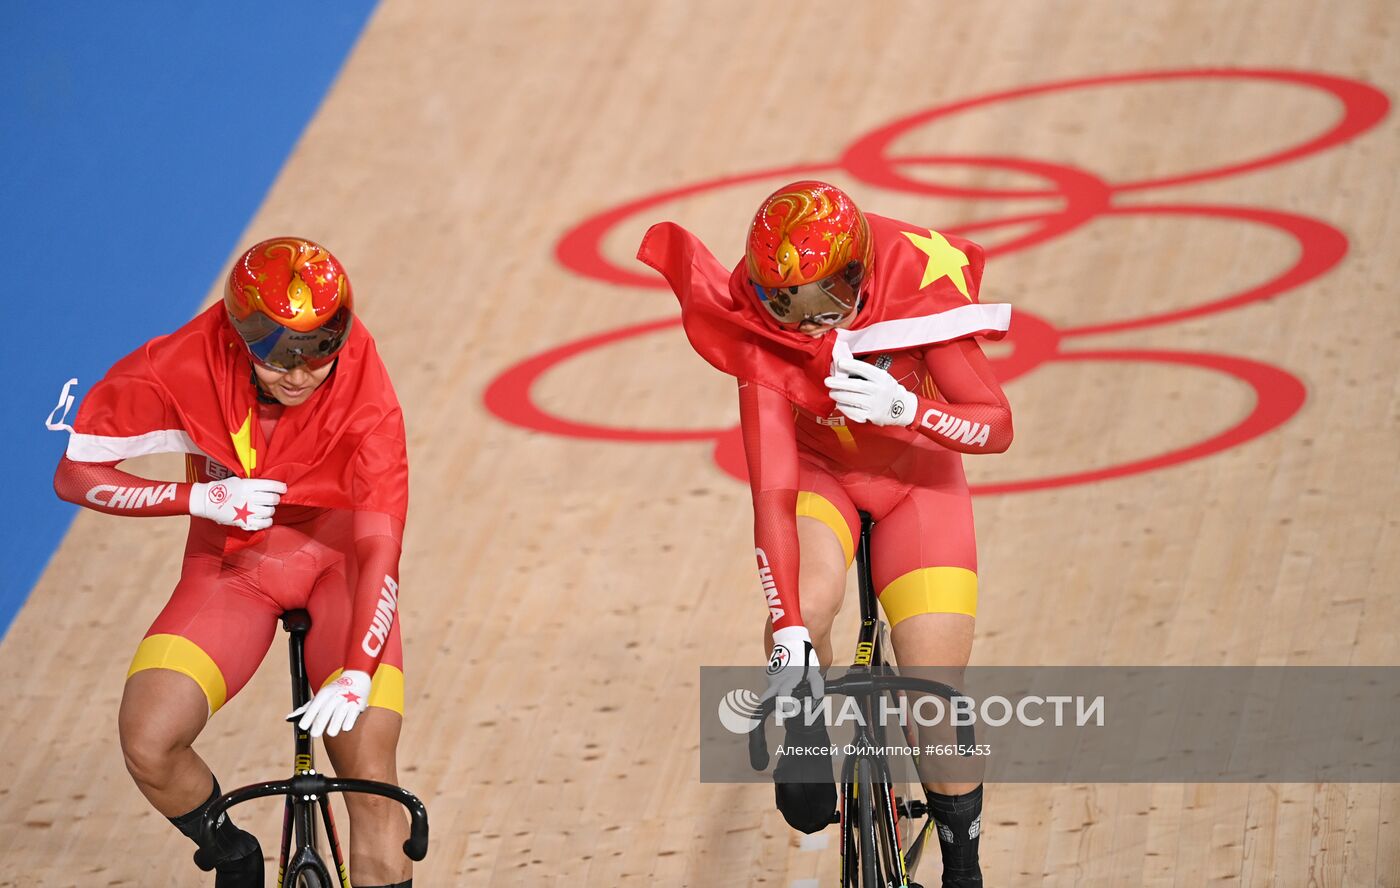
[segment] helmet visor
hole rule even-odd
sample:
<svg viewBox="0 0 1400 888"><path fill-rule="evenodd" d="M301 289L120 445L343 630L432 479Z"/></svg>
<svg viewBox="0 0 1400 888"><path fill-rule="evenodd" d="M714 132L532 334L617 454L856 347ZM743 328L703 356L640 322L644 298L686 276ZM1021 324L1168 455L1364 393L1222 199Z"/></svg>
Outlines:
<svg viewBox="0 0 1400 888"><path fill-rule="evenodd" d="M810 332L837 326L855 310L858 304L863 269L860 261L852 261L844 270L820 280L796 286L766 287L753 283L761 304L776 321L785 328Z"/></svg>
<svg viewBox="0 0 1400 888"><path fill-rule="evenodd" d="M270 323L264 334L253 340L245 340L253 360L274 370L289 371L299 366L315 370L332 362L348 337L352 323L352 315L348 308L342 308L331 319L314 330L302 332Z"/></svg>

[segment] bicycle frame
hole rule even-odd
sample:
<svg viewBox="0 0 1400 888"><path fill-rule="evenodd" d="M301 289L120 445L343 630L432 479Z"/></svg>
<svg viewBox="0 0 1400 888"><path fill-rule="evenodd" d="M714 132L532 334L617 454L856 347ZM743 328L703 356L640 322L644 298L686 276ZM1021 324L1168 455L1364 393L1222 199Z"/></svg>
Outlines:
<svg viewBox="0 0 1400 888"><path fill-rule="evenodd" d="M315 771L313 738L293 721L294 745L293 773L290 779L253 784L227 792L212 803L203 824L206 835L212 832L219 820L229 808L257 798L278 795L286 796L277 887L296 885L297 878L307 872L314 873L326 888L337 882L344 888L352 888L329 804L329 794L336 792L364 793L387 797L402 804L410 813L410 836L403 845L404 853L414 862L425 858L429 839L426 807L415 795L397 786L375 781L329 778ZM300 708L312 698L304 657L305 638L312 624L308 612L295 609L282 614L282 622L289 635L289 655L294 709ZM335 882L317 850L317 807L325 827L336 872ZM207 872L214 865L197 857L196 863Z"/></svg>
<svg viewBox="0 0 1400 888"><path fill-rule="evenodd" d="M944 683L895 675L883 658L884 624L879 620L869 552L873 521L868 513L861 512L861 529L856 561L861 622L854 663L843 677L826 683L826 693L855 697L862 717L851 743L857 751L843 759L841 806L839 814L843 885L883 888L889 885L907 887L921 857L929 830L922 830L906 852L899 837L899 817L917 818L928 813L925 803L915 799L897 800L885 755L873 751L885 746L882 727L873 731L867 726L879 724L875 714L878 699L887 692L908 691L937 695L951 702L962 693ZM765 770L769 762L764 725L776 706L776 699L764 701L749 737L750 764L756 770ZM972 725L957 725L955 742L970 750L975 743ZM804 682L795 690L798 695L810 693Z"/></svg>

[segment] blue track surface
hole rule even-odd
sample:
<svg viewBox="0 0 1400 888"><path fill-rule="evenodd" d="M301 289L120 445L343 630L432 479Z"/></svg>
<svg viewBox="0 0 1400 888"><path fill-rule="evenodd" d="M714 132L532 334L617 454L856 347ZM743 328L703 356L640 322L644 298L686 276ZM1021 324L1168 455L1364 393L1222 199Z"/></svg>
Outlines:
<svg viewBox="0 0 1400 888"><path fill-rule="evenodd" d="M0 571L0 636L6 630L69 526L76 509L55 499L50 480L67 438L42 426L65 379L79 377L78 397L116 360L150 337L171 330L192 316L336 75L374 8L374 0L328 0L290 4L260 0L231 3L115 3L90 1L0 5L0 326L4 340L0 353L0 416L5 440L0 478L0 532L5 540Z"/></svg>

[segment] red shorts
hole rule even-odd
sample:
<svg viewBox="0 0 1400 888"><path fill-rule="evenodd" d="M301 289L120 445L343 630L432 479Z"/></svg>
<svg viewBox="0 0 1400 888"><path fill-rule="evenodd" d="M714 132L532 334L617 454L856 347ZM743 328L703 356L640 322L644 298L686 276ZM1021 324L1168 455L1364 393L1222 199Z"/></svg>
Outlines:
<svg viewBox="0 0 1400 888"><path fill-rule="evenodd" d="M239 692L255 672L273 641L280 613L304 607L313 619L304 650L311 687L318 688L338 677L347 649L357 562L351 531L352 513L340 510L284 510L296 523L276 524L246 548L225 552L226 533L223 527L202 519L192 519L180 579L168 603L154 621L137 650L128 675L147 669L166 668L191 676L205 692L211 714ZM399 619L395 619L373 678L369 704L403 713L402 651Z"/></svg>
<svg viewBox="0 0 1400 888"><path fill-rule="evenodd" d="M845 467L800 447L797 515L816 519L830 528L843 546L848 566L852 562L860 528L858 509L870 513L875 522L871 543L872 573L880 603L891 626L922 613L959 613L975 617L977 600L976 547L971 498L958 453L911 448L906 455L877 473Z"/></svg>

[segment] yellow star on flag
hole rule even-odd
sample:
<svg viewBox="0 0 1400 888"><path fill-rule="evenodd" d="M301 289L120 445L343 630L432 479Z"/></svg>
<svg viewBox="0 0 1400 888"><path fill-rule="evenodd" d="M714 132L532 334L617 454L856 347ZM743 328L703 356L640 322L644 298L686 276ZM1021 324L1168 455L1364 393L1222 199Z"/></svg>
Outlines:
<svg viewBox="0 0 1400 888"><path fill-rule="evenodd" d="M246 476L251 477L256 464L256 450L252 447L251 432L253 417L253 411L250 407L248 414L239 430L231 434L232 442Z"/></svg>
<svg viewBox="0 0 1400 888"><path fill-rule="evenodd" d="M921 290L943 277L948 277L962 295L971 301L962 269L970 264L966 254L948 242L944 236L930 229L927 236L913 232L901 232L912 242L915 247L928 256L928 262L925 268L919 288Z"/></svg>

